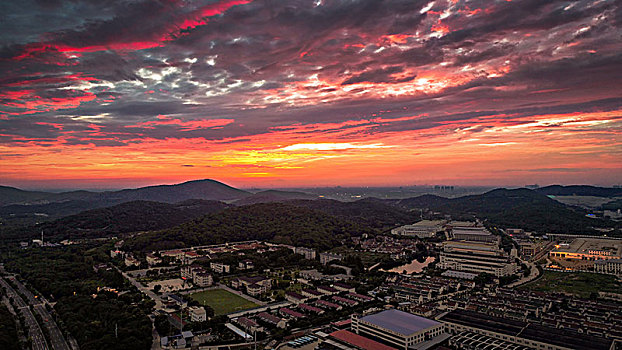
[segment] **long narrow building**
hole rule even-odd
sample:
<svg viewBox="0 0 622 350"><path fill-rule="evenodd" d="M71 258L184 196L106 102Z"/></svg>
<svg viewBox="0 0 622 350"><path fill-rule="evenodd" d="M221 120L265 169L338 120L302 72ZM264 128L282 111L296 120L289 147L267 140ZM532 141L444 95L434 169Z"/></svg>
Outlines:
<svg viewBox="0 0 622 350"><path fill-rule="evenodd" d="M440 255L439 267L445 269L478 273L488 273L498 277L510 275L516 273L518 267L513 258L499 247L496 242L451 241L443 242L443 249Z"/></svg>

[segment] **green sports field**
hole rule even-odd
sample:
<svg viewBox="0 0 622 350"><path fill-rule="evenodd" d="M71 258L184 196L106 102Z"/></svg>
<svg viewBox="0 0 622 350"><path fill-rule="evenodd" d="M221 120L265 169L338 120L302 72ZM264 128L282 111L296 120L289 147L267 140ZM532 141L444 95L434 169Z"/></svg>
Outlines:
<svg viewBox="0 0 622 350"><path fill-rule="evenodd" d="M214 311L215 315L221 315L257 307L258 305L230 292L223 289L212 289L214 290L209 290L192 294L188 297L198 301L202 305L209 305Z"/></svg>

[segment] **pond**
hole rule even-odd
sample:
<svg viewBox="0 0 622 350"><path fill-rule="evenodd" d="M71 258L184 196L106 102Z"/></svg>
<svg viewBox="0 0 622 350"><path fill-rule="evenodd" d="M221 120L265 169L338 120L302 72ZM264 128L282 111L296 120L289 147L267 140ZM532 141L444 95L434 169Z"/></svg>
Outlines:
<svg viewBox="0 0 622 350"><path fill-rule="evenodd" d="M393 268L385 272L403 273L405 269L407 274L417 273L421 273L425 267L426 267L431 263L435 261L435 257L428 256L424 262L420 262L415 259L410 262L410 263Z"/></svg>

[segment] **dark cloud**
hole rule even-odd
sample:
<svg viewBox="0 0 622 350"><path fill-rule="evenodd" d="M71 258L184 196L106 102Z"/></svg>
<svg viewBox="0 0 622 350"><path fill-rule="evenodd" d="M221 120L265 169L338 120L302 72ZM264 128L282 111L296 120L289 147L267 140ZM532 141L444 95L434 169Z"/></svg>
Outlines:
<svg viewBox="0 0 622 350"><path fill-rule="evenodd" d="M4 145L23 141L44 143L63 137L65 144L82 145L122 146L142 139L195 138L235 143L249 141L253 135L267 133L271 127L367 119L382 110L387 117L399 117L427 113L427 119L374 125L371 132L432 128L447 122L500 113L560 113L590 107L598 111L620 108L619 94L622 66L620 43L621 4L617 2L523 0L507 2L473 1L461 3L438 1L425 13L429 1L394 0L324 1L317 7L310 1L253 1L245 4L229 1L149 1L87 2L58 0L3 4L0 31L0 129ZM188 129L178 125L159 125L148 128L135 125L156 120L161 115L188 121L224 118L236 121L218 128ZM431 88L414 89L421 79L430 82ZM50 19L39 21L45 13Z"/></svg>

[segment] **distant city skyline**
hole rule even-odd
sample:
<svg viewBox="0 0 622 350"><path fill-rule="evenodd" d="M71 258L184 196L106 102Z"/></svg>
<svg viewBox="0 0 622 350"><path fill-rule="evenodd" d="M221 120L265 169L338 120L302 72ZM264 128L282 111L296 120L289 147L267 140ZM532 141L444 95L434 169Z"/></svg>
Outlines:
<svg viewBox="0 0 622 350"><path fill-rule="evenodd" d="M335 0L299 1L224 0L93 2L23 0L0 5L0 184L25 188L128 188L209 178L238 187L280 188L314 186L399 186L419 184L510 186L561 184L616 185L622 177L622 3L613 1L467 1Z"/></svg>
<svg viewBox="0 0 622 350"><path fill-rule="evenodd" d="M329 189L340 188L349 189L380 188L395 189L399 188L408 189L434 189L435 186L453 186L455 191L461 189L496 188L529 188L533 189L533 186L544 187L554 185L570 186L573 185L583 185L601 187L615 187L622 186L620 183L606 184L582 183L556 183L540 184L536 183L522 184L472 184L458 185L450 183L431 183L383 185L369 184L355 184L351 185L343 184L334 184L311 186L271 186L264 183L238 185L234 183L216 179L212 179L223 183L232 187L244 190L265 190L276 189L289 190L320 189L324 188ZM62 181L54 180L43 180L34 182L18 183L0 183L0 186L8 186L30 191L45 191L54 192L77 191L112 191L162 185L175 185L188 181L203 180L205 179L192 179L181 181L173 181L153 182L148 180L132 179L128 183L126 179L119 179L112 182L102 181L100 186L94 186L97 184L92 181L84 182L72 180L66 180ZM443 189L439 188L438 191L452 191L449 189ZM127 186L120 186L125 183Z"/></svg>

